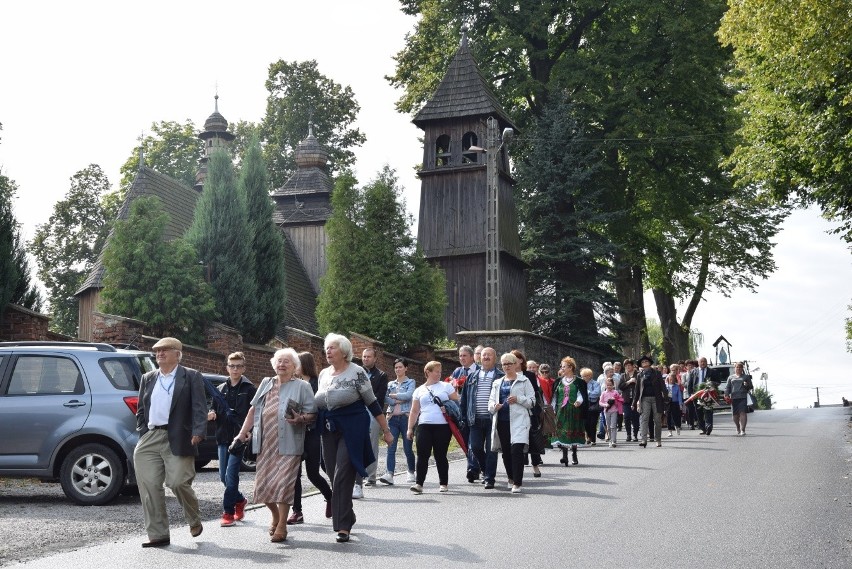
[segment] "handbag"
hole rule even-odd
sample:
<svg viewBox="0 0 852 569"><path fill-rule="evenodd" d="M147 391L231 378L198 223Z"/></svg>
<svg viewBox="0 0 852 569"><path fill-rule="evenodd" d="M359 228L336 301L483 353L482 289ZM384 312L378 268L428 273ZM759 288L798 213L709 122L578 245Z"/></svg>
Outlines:
<svg viewBox="0 0 852 569"><path fill-rule="evenodd" d="M746 397L747 405L747 413L755 412L753 411L757 408L756 403L756 402L752 394L749 392Z"/></svg>
<svg viewBox="0 0 852 569"><path fill-rule="evenodd" d="M547 443L547 439L540 428L538 429L530 430L529 435L529 445L528 452L535 454L544 454Z"/></svg>
<svg viewBox="0 0 852 569"><path fill-rule="evenodd" d="M556 434L557 427L556 414L553 408L549 405L543 405L539 416L540 420L540 431L545 436L552 436Z"/></svg>

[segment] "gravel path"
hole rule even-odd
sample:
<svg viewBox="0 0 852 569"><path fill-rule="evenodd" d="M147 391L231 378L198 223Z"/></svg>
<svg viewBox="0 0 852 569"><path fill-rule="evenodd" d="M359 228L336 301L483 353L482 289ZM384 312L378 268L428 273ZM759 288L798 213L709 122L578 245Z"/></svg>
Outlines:
<svg viewBox="0 0 852 569"><path fill-rule="evenodd" d="M121 539L130 536L139 536L141 542L145 536L142 509L137 495L121 495L111 504L104 506L77 506L67 499L58 483L42 483L30 480L0 479L0 554L0 567L38 558L54 553ZM223 490L218 473L218 463L214 461L198 472L193 485L199 500L202 519L207 523L217 523L222 511L221 503ZM167 505L172 527L187 531L182 510L171 492L167 490ZM240 489L250 498L254 485L254 473L244 472L241 476ZM378 470L380 476L385 470L386 450L383 445L380 451ZM317 492L303 473L304 496ZM402 444L398 444L397 463L405 465ZM450 460L462 458L462 453L457 449L450 453Z"/></svg>

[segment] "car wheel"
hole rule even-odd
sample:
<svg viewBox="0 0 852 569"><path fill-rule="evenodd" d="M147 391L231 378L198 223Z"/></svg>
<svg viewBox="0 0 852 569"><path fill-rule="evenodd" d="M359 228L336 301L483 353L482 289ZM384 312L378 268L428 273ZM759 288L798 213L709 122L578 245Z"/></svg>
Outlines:
<svg viewBox="0 0 852 569"><path fill-rule="evenodd" d="M60 471L60 481L63 491L71 500L80 505L101 505L111 502L118 494L124 485L126 474L124 465L115 452L106 446L95 443L83 445L72 450L66 457L62 464Z"/></svg>

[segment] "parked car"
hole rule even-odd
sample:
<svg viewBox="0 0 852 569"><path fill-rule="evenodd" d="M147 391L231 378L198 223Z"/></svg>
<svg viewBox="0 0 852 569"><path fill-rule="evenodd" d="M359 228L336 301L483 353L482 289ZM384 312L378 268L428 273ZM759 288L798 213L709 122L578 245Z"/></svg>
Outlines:
<svg viewBox="0 0 852 569"><path fill-rule="evenodd" d="M0 348L0 477L36 478L46 481L59 482L65 494L75 503L83 505L103 505L114 499L125 485L135 485L133 453L138 437L135 414L137 409L139 384L143 373L157 368L151 353L135 350L119 349L107 344L63 342L1 342Z"/></svg>

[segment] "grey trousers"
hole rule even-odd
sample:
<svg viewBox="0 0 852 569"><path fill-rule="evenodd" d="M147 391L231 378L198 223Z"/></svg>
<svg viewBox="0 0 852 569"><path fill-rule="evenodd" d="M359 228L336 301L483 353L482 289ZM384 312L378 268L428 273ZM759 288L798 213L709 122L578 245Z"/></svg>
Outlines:
<svg viewBox="0 0 852 569"><path fill-rule="evenodd" d="M195 456L173 456L169 446L167 430L151 430L144 434L138 442L134 454L134 462L137 482L144 514L146 530L150 540L169 538L169 523L166 505L164 484L170 488L183 509L187 523L192 527L201 524L198 500L192 486L195 475Z"/></svg>
<svg viewBox="0 0 852 569"><path fill-rule="evenodd" d="M373 482L375 482L379 455L379 440L381 433L381 429L375 417L371 415L370 419L371 419L369 434L373 452L376 459L373 463L367 466L368 479ZM363 485L363 477L356 475L355 484Z"/></svg>
<svg viewBox="0 0 852 569"><path fill-rule="evenodd" d="M654 438L660 443L662 424L662 413L657 408L656 397L643 397L641 401L640 434L642 440L646 442L648 438L649 422L653 411L654 421Z"/></svg>
<svg viewBox="0 0 852 569"><path fill-rule="evenodd" d="M333 532L350 531L356 520L353 508L352 492L356 476L356 471L350 461L347 447L341 432L335 431L322 434L322 445L323 457L327 473L332 483L332 516Z"/></svg>

